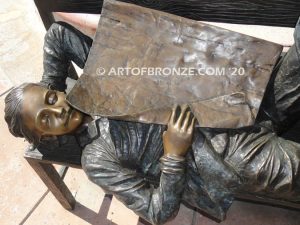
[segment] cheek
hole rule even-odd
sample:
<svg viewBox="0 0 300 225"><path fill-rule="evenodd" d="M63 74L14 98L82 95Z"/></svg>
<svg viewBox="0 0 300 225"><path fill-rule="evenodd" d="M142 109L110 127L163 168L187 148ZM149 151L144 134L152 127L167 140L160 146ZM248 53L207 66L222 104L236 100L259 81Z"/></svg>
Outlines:
<svg viewBox="0 0 300 225"><path fill-rule="evenodd" d="M56 105L60 105L61 106L66 105L65 98L59 97L58 98L58 99L56 103L54 104Z"/></svg>
<svg viewBox="0 0 300 225"><path fill-rule="evenodd" d="M72 115L71 119L69 123L69 126L73 128L73 129L76 128L81 124L82 120L82 114L77 112L74 112Z"/></svg>
<svg viewBox="0 0 300 225"><path fill-rule="evenodd" d="M56 92L58 99L58 100L62 100L65 101L66 95L65 93L61 92Z"/></svg>

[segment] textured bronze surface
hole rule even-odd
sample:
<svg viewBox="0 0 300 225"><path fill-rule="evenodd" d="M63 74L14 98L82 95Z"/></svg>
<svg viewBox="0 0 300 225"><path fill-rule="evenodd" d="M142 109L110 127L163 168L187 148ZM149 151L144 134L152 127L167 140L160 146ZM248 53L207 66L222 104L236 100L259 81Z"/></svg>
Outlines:
<svg viewBox="0 0 300 225"><path fill-rule="evenodd" d="M282 49L280 45L188 19L166 13L112 0L106 0L104 5L96 36L84 69L84 73L67 98L72 105L89 114L152 123L166 124L170 108L175 104L188 103L201 126L212 127L233 128L252 125L256 116L268 81L272 70ZM209 68L218 68L226 71L225 75L221 75L171 76L133 76L116 76L111 71L118 68L192 68L203 72ZM237 75L235 70L242 68L244 75ZM101 75L99 74L103 69L107 72Z"/></svg>

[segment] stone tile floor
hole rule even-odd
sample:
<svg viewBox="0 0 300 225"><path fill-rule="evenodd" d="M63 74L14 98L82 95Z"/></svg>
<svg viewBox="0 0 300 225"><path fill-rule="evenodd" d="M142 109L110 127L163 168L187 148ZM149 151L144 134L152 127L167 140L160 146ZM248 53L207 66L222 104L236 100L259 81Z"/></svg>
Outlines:
<svg viewBox="0 0 300 225"><path fill-rule="evenodd" d="M9 133L3 117L5 91L16 85L26 81L38 81L42 73L42 54L43 36L45 32L33 2L24 0L14 1L0 0L0 135L0 225L14 225L18 224L35 225L45 224L50 225L82 225L86 224L101 225L142 225L137 216L114 198L110 202L99 187L89 182L82 170L76 169L69 169L65 178L66 183L76 198L77 202L74 211L64 210L44 185L22 156L27 143L20 139L12 137ZM219 224L226 225L300 225L300 215L299 211L277 208L242 202L235 202L228 213L227 220ZM217 223L200 214L189 209L182 205L179 214L176 219L168 223L168 225L212 225Z"/></svg>

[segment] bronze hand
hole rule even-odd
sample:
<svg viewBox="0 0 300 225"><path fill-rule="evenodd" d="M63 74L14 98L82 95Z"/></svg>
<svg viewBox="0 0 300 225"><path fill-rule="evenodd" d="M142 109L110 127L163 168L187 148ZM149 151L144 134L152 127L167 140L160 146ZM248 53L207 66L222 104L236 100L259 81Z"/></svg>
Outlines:
<svg viewBox="0 0 300 225"><path fill-rule="evenodd" d="M195 120L193 116L190 111L187 112L188 107L185 105L181 107L181 111L179 116L177 120L175 119L177 106L173 108L171 116L169 120L167 132L166 130L163 134L164 155L171 156L181 156L181 157L185 156L192 142L192 137Z"/></svg>

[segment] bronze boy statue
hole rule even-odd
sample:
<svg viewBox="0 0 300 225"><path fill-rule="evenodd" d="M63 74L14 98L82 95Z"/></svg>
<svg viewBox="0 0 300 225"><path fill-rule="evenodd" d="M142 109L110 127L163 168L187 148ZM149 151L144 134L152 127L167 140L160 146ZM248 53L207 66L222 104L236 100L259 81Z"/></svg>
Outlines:
<svg viewBox="0 0 300 225"><path fill-rule="evenodd" d="M44 56L44 74L40 84L24 84L12 90L6 97L5 118L10 131L14 136L23 137L37 146L45 146L49 141L55 143L57 148L61 147L69 141L64 136L73 136L74 144L83 149L81 160L83 168L90 180L102 187L106 192L111 193L137 214L154 224L162 224L176 215L182 200L219 219L223 219L236 194L244 193L296 202L300 201L300 177L299 173L300 157L300 144L282 138L277 135L282 123L294 122L299 117L300 77L300 26L295 29L295 43L275 69L258 118L259 123L250 128L231 130L222 130L203 128L194 128L194 119L188 107L184 106L174 108L167 128L162 125L120 121L103 118L92 118L69 106L65 99L65 82L69 65L72 60L80 67L84 67L92 40L66 23L54 23L45 35Z"/></svg>

